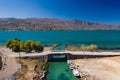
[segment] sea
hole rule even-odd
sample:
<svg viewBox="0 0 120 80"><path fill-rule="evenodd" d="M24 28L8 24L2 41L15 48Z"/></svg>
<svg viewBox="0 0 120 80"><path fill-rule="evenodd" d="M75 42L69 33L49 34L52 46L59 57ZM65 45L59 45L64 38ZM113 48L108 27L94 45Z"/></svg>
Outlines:
<svg viewBox="0 0 120 80"><path fill-rule="evenodd" d="M5 45L6 42L11 39L17 38L24 42L24 41L28 40L39 41L44 45L59 44L61 44L55 49L59 50L63 50L67 44L72 44L78 46L82 45L82 44L86 45L93 44L99 45L97 46L101 49L109 49L113 50L116 49L120 49L120 30L66 30L68 31L60 30L55 30L51 31L0 31L0 44L1 46Z"/></svg>

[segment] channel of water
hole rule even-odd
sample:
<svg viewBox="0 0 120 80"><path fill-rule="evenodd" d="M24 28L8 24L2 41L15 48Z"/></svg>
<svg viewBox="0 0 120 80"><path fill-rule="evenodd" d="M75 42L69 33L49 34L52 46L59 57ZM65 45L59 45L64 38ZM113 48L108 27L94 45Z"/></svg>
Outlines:
<svg viewBox="0 0 120 80"><path fill-rule="evenodd" d="M70 70L69 66L66 61L66 59L62 59L66 57L63 55L55 55L53 56L49 56L51 57L50 60L48 70L46 77L46 80L81 80L79 79L73 75L72 70Z"/></svg>

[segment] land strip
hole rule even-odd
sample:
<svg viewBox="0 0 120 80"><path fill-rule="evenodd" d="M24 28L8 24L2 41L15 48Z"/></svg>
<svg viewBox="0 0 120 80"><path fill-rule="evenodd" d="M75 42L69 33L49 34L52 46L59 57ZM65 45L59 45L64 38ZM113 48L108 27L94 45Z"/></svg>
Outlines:
<svg viewBox="0 0 120 80"><path fill-rule="evenodd" d="M67 54L68 53L73 55L86 56L84 55L89 56L120 56L120 52L92 52L78 51L46 51L39 53L32 53L18 52L14 52L11 50L5 47L1 47L0 50L1 53L10 57L16 58L14 57L30 57L34 56L32 57L37 56L41 56L51 54Z"/></svg>

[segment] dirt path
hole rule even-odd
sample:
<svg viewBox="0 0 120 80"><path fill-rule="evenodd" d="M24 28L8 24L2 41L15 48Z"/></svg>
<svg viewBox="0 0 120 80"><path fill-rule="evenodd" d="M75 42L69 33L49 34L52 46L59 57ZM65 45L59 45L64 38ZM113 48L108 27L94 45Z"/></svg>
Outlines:
<svg viewBox="0 0 120 80"><path fill-rule="evenodd" d="M16 72L20 67L20 66L17 62L16 64L16 60L13 58L4 57L5 59L4 58L5 62L3 62L3 67L1 71L0 72L0 80L6 77L10 76Z"/></svg>

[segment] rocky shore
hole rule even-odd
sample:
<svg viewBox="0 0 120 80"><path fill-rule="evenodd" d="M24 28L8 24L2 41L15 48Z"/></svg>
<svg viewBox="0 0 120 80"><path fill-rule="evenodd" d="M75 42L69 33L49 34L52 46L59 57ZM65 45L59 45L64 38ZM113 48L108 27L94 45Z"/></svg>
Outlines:
<svg viewBox="0 0 120 80"><path fill-rule="evenodd" d="M2 68L2 57L0 55L0 71Z"/></svg>

